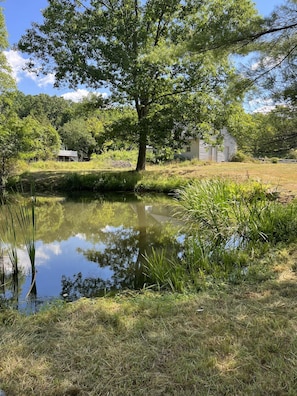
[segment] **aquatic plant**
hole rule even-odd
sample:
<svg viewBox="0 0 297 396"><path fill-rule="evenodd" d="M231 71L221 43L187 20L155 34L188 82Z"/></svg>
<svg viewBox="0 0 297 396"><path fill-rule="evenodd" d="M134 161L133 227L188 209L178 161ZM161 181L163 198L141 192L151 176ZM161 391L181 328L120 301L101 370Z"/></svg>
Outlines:
<svg viewBox="0 0 297 396"><path fill-rule="evenodd" d="M148 279L157 285L158 289L166 288L176 291L202 289L219 281L237 283L254 275L254 266L259 259L279 243L287 243L296 241L297 235L297 200L285 205L274 200L275 196L268 191L266 186L257 182L239 183L229 180L215 179L213 180L203 180L191 184L179 191L179 203L183 209L179 214L188 228L185 234L184 251L179 256L167 258L165 251L153 252L145 257L147 264L145 269Z"/></svg>
<svg viewBox="0 0 297 396"><path fill-rule="evenodd" d="M267 241L266 228L262 226L280 204L270 199L275 196L268 191L268 187L257 182L237 183L233 181L225 179L214 179L210 180L203 180L191 184L179 191L179 203L184 209L183 218L209 237L214 242L218 245L223 245L229 242L231 238L236 240L237 244L244 244L252 240L254 241L259 240Z"/></svg>
<svg viewBox="0 0 297 396"><path fill-rule="evenodd" d="M32 195L29 205L21 204L16 210L16 217L21 230L22 235L25 246L30 260L32 277L31 281L31 285L27 296L31 294L36 295L36 269L35 264L36 246L36 219L35 208L36 198Z"/></svg>
<svg viewBox="0 0 297 396"><path fill-rule="evenodd" d="M186 283L185 269L180 263L177 259L172 259L168 257L168 252L164 249L157 250L153 248L150 254L145 253L144 258L146 263L144 266L144 273L150 285L155 285L158 290L165 289L169 289L172 291L181 292L185 291Z"/></svg>

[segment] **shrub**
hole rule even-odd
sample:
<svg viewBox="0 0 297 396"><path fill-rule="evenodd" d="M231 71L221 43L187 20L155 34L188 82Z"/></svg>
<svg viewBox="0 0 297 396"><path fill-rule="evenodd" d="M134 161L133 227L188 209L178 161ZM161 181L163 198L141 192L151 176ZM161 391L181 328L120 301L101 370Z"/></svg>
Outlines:
<svg viewBox="0 0 297 396"><path fill-rule="evenodd" d="M247 155L241 151L237 151L232 157L230 161L231 162L245 162L247 159Z"/></svg>

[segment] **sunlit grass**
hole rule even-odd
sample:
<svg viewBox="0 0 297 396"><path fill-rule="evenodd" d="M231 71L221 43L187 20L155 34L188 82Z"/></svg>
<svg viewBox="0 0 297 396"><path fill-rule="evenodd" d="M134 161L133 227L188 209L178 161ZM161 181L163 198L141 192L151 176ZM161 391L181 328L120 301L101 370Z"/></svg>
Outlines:
<svg viewBox="0 0 297 396"><path fill-rule="evenodd" d="M266 163L222 163L200 162L194 159L193 161L177 162L164 165L153 165L147 164L146 171L140 173L140 177L139 186L145 190L154 189L161 191L164 187L167 192L169 188L178 188L187 182L193 180L217 177L221 177L231 179L240 182L248 180L258 181L264 184L270 185L272 190L276 190L287 197L297 195L297 163L278 164ZM131 168L115 168L110 161L102 161L92 160L88 162L36 162L29 165L24 163L19 167L18 176L10 181L10 186L23 185L29 189L30 184L30 180L35 180L38 188L48 191L54 190L61 185L61 181L67 173L76 173L80 175L95 174L100 178L101 173L118 172L123 172L132 173L135 167L131 161Z"/></svg>
<svg viewBox="0 0 297 396"><path fill-rule="evenodd" d="M208 273L207 251L196 244L189 246L188 266L190 271L196 271L197 258L203 261L205 277L196 286L200 293L186 291L183 283L173 283L168 276L169 267L153 269L161 290L162 278L166 280L170 290L184 290L184 294L153 292L148 289L138 292L126 291L113 298L83 299L71 304L57 303L30 317L25 317L12 310L0 310L0 387L8 395L89 395L212 395L216 396L227 395L249 396L260 395L296 395L297 335L297 276L297 255L296 244L291 247L285 239L281 244L270 249L250 266L254 258L252 250L249 256L242 256L242 265L250 265L249 277L239 285L235 282L212 282L212 287L202 287L209 282ZM296 164L210 164L191 163L166 166L148 166L147 171L141 173L137 181L145 191L146 183L154 186L171 184L175 188L195 179L207 179L219 176L237 181L258 180L287 195L297 194ZM265 233L273 225L279 236L284 238L288 224L281 229L279 221L294 219L297 214L286 209L281 209L272 212ZM45 172L34 172L54 190L66 172L49 169ZM156 252L155 261L164 262L164 255ZM79 168L70 172L87 173L86 169Z"/></svg>
<svg viewBox="0 0 297 396"><path fill-rule="evenodd" d="M297 309L295 301L297 295L296 278L291 268L292 279L281 280L281 272L276 280L242 286L216 290L206 293L182 295L153 293L148 291L124 293L112 299L83 300L70 304L59 304L30 317L22 317L15 312L7 311L0 314L1 340L1 388L9 395L106 395L156 395L160 394L177 395L272 395L295 394L296 386L295 379L297 359L296 325ZM285 270L290 271L295 253L291 252Z"/></svg>

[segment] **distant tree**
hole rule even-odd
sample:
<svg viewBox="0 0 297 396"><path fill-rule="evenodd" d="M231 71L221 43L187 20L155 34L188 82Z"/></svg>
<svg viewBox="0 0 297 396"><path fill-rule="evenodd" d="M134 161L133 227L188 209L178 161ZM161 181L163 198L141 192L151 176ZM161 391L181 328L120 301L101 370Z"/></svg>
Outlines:
<svg viewBox="0 0 297 396"><path fill-rule="evenodd" d="M61 142L60 137L58 133L54 127L48 122L45 124L41 123L32 116L28 116L22 120L23 126L23 146L21 156L23 158L29 159L46 160L56 158L56 157L61 146Z"/></svg>
<svg viewBox="0 0 297 396"><path fill-rule="evenodd" d="M19 157L20 153L23 149L23 126L20 120L12 110L12 106L11 99L0 97L0 196L3 196L8 178L14 170L16 163L16 159Z"/></svg>
<svg viewBox="0 0 297 396"><path fill-rule="evenodd" d="M260 134L264 131L260 129L261 121L255 114L247 113L243 107L242 103L233 103L230 107L226 109L227 114L225 114L226 119L225 126L227 127L228 131L236 140L239 149L245 153L250 155L254 155L256 151L257 142Z"/></svg>
<svg viewBox="0 0 297 396"><path fill-rule="evenodd" d="M22 129L20 121L13 109L13 94L16 90L16 86L11 71L3 51L8 48L7 34L2 9L0 7L0 195L2 198L8 178L12 171L17 157L21 148L21 143Z"/></svg>
<svg viewBox="0 0 297 396"><path fill-rule="evenodd" d="M74 116L74 104L70 101L66 100L62 97L52 96L46 94L32 95L26 95L22 92L18 91L15 97L14 103L15 109L17 113L20 118L24 118L30 115L43 124L50 123L53 127L57 129L67 122L71 120Z"/></svg>
<svg viewBox="0 0 297 396"><path fill-rule="evenodd" d="M109 99L106 99L101 95L93 93L89 93L89 95L78 102L76 103L72 103L72 107L75 119L76 118L86 118L90 115L92 115L99 110L101 110L107 108L109 103Z"/></svg>
<svg viewBox="0 0 297 396"><path fill-rule="evenodd" d="M78 151L79 159L90 159L91 155L94 151L96 146L96 141L92 134L87 129L87 121L81 118L77 119L74 119L63 125L63 126L59 131L62 140L62 144L68 149Z"/></svg>
<svg viewBox="0 0 297 396"><path fill-rule="evenodd" d="M44 20L42 24L35 23L21 39L18 45L19 49L32 55L38 63L38 73L55 73L57 86L66 82L69 86L74 87L84 84L96 90L107 85L117 103L133 104L137 119L132 130L135 134L139 152L136 170L140 171L145 169L147 143L156 138L166 144L167 137L171 135L173 122L162 122L162 128L158 130L158 115L168 113L179 115L174 106L178 102L191 103L190 96L197 95L193 104L199 103L199 95L204 94L202 99L224 96L233 71L228 61L228 52L222 50L218 53L208 50L210 46L215 47L212 37L219 38L219 47L226 43L233 37L248 29L254 29L254 23L257 19L253 1L221 0L173 0L169 1L151 0L109 0L105 1L93 0L51 0L48 6L43 12ZM35 65L33 58L28 66L33 70ZM216 112L209 105L208 114ZM194 41L197 49L192 50Z"/></svg>
<svg viewBox="0 0 297 396"><path fill-rule="evenodd" d="M273 110L265 115L260 113L253 115L258 126L258 136L255 142L254 154L257 156L266 156L271 157L275 156L280 157L285 157L293 150L297 150L297 119L295 107L278 106Z"/></svg>
<svg viewBox="0 0 297 396"><path fill-rule="evenodd" d="M12 75L11 69L9 65L5 56L4 51L8 48L8 44L6 27L2 7L0 7L0 95L5 94L8 92L15 91L16 87L15 81Z"/></svg>

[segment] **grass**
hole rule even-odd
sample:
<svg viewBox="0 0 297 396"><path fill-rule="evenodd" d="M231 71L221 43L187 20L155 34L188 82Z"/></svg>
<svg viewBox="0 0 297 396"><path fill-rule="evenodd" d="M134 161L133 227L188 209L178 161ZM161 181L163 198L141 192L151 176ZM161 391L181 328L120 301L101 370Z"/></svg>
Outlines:
<svg viewBox="0 0 297 396"><path fill-rule="evenodd" d="M113 396L168 395L205 395L268 396L296 395L297 381L297 246L287 241L271 250L253 268L254 274L239 285L226 282L214 283L204 291L197 293L184 292L183 294L154 292L148 288L138 292L123 292L112 298L82 299L74 303L56 303L32 316L24 316L13 310L0 310L0 388L9 396L51 396L74 395L86 396L109 395ZM168 190L171 177L175 188L195 179L225 177L236 181L257 180L270 185L273 191L277 188L286 200L297 193L296 164L203 164L191 163L149 167L138 175L135 186L140 185L143 190L150 184L154 188L165 184ZM53 189L65 175L65 170L39 171L35 170L26 175L44 181L44 187L54 178ZM100 178L103 170L85 170L80 169L77 175L90 174ZM154 274L160 281L168 276L166 272ZM113 176L124 170L104 170ZM155 252L156 260L163 261L163 254ZM243 260L253 260L251 255ZM204 255L199 250L195 255Z"/></svg>
<svg viewBox="0 0 297 396"><path fill-rule="evenodd" d="M287 200L292 196L297 195L297 163L280 163L276 164L268 163L212 163L192 161L188 161L180 163L176 162L168 165L147 165L147 170L136 175L133 171L134 167L127 169L111 167L109 162L99 163L95 160L90 162L80 163L50 162L40 162L34 163L29 166L24 164L19 169L19 175L10 180L10 185L14 188L29 190L34 181L36 188L36 193L44 191L60 191L65 190L65 179L70 178L77 178L79 181L79 186L72 184L72 188L78 188L83 189L85 184L87 189L91 189L96 191L96 182L102 178L102 174L107 179L109 175L113 178L112 189L116 188L115 179L119 177L120 188L124 178L132 179L130 189L140 189L144 191L156 191L167 192L180 187L184 186L187 182L198 179L218 177L229 178L239 182L247 179L260 181L265 184L269 184L273 190L277 189ZM99 188L103 188L99 182Z"/></svg>
<svg viewBox="0 0 297 396"><path fill-rule="evenodd" d="M275 266L276 279L254 284L216 290L206 293L183 295L154 293L149 291L122 294L112 299L107 297L95 300L84 299L72 304L58 304L33 316L23 317L13 311L0 312L1 343L0 386L9 396L23 395L45 396L72 395L212 395L296 395L297 336L296 273L292 271L292 263L296 262L297 254L292 252L283 261L283 267Z"/></svg>

